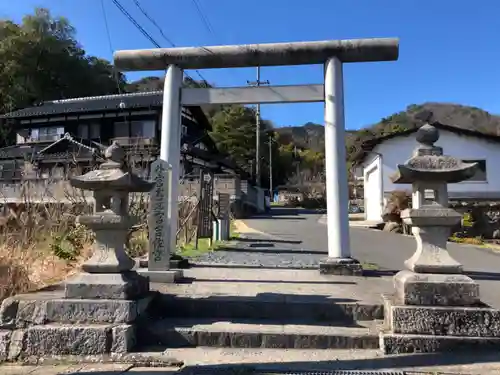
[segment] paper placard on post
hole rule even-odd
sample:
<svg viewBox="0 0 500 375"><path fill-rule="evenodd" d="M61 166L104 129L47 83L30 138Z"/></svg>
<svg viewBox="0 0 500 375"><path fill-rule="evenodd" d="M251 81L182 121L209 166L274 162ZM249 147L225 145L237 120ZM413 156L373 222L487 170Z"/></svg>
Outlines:
<svg viewBox="0 0 500 375"><path fill-rule="evenodd" d="M229 216L230 208L230 195L226 193L219 193L218 196L218 218L226 218Z"/></svg>
<svg viewBox="0 0 500 375"><path fill-rule="evenodd" d="M202 172L200 180L201 187L200 188L201 196L199 197L198 220L198 225L197 232L198 238L212 238L212 231L213 227L212 222L212 215L213 193L214 184L213 177L212 173L207 170Z"/></svg>
<svg viewBox="0 0 500 375"><path fill-rule="evenodd" d="M149 231L149 248L148 269L152 271L160 271L169 269L170 259L169 239L170 235L170 224L167 215L171 175L171 167L166 161L158 159L151 164L151 176L154 186L150 193L150 199L148 223Z"/></svg>

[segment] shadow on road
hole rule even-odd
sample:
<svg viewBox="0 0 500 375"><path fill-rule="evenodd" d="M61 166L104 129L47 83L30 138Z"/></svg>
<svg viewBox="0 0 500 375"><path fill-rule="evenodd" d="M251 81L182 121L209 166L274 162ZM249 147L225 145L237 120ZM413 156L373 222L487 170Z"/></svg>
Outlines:
<svg viewBox="0 0 500 375"><path fill-rule="evenodd" d="M229 247L223 247L218 249L218 251L232 252L236 253L241 252L252 252L252 254L256 254L260 253L265 254L300 254L321 255L325 256L328 252L326 251L306 250L302 249L295 249L297 250L289 249L276 249L278 250L273 249L261 250L249 248ZM261 244L265 245L265 243ZM268 246L271 247L273 246Z"/></svg>
<svg viewBox="0 0 500 375"><path fill-rule="evenodd" d="M302 280L298 281L286 280L259 280L251 279L253 280L235 279L214 279L192 278L188 278L186 277L176 283L181 284L191 284L195 282L204 282L209 283L213 282L222 283L259 283L282 284L294 284L327 285L356 285L357 283L353 281L333 281L329 280L325 281L312 281Z"/></svg>
<svg viewBox="0 0 500 375"><path fill-rule="evenodd" d="M476 365L499 362L498 354L494 351L478 353L471 352L464 350L451 353L414 354L358 359L337 359L329 361L299 362L280 362L259 363L227 364L196 366L187 366L181 372L186 375L209 374L221 373L221 370L232 370L224 373L229 374L243 373L251 375L272 374L283 374L291 371L295 373L318 374L320 370L335 370L380 371L385 370L388 375L391 369L407 368L420 368L418 372L411 370L406 370L406 374L435 374L439 373L453 375L463 374L465 372L437 372L433 369L438 366L469 365Z"/></svg>
<svg viewBox="0 0 500 375"><path fill-rule="evenodd" d="M250 238L246 237L248 238L239 238L235 239L236 241L246 243L244 242L253 243L270 243L281 244L279 243L286 244L300 244L304 241L298 240L288 240L268 239L254 239Z"/></svg>
<svg viewBox="0 0 500 375"><path fill-rule="evenodd" d="M465 270L463 273L468 276L475 280L500 280L500 273L493 272L473 271L469 271ZM393 276L400 271L398 270L363 270L363 276L370 277L380 277Z"/></svg>
<svg viewBox="0 0 500 375"><path fill-rule="evenodd" d="M192 263L190 263L190 267L197 268L213 268L236 269L249 269L272 270L284 270L282 269L291 270L318 270L318 265L302 266L284 265L280 265L272 266L266 265L231 263L219 263L201 262L197 262L195 257Z"/></svg>
<svg viewBox="0 0 500 375"><path fill-rule="evenodd" d="M307 218L300 216L289 216L291 215L283 216L270 215L268 216L254 216L248 219L244 219L247 220L261 219L268 220L307 220Z"/></svg>

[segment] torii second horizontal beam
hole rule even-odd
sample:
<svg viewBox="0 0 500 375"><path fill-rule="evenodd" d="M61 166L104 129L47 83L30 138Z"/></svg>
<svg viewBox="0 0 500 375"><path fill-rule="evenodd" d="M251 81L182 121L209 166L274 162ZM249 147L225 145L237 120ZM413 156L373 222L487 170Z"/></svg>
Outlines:
<svg viewBox="0 0 500 375"><path fill-rule="evenodd" d="M183 106L198 106L208 104L259 104L297 103L320 102L324 101L324 85L317 84L311 85L266 86L254 87L239 87L217 88L186 88L182 89L181 102Z"/></svg>
<svg viewBox="0 0 500 375"><path fill-rule="evenodd" d="M336 57L344 63L357 62L392 61L399 59L399 38L373 38L370 39L336 40L305 42L235 45L200 47L163 48L154 49L118 51L114 53L114 63L117 68L123 71L134 71L163 70L170 65L175 65L183 69L233 68L242 67L272 66L322 64L331 57Z"/></svg>

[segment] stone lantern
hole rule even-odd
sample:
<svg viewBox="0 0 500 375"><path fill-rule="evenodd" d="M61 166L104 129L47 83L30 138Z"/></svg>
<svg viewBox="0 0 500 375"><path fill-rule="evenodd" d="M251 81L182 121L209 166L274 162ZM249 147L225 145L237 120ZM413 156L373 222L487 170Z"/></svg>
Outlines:
<svg viewBox="0 0 500 375"><path fill-rule="evenodd" d="M381 349L387 354L446 351L458 349L496 346L500 344L500 330L497 323L500 312L482 303L479 297L479 284L463 273L463 266L451 256L447 249L447 241L452 229L461 219L461 214L448 207L448 197L447 184L463 181L473 176L477 168L477 163L466 163L454 157L443 155L443 149L435 145L439 138L439 132L436 127L426 124L417 131L416 138L419 143L411 158L404 164L397 166L398 172L390 178L397 184L412 184L412 208L402 211L401 216L404 223L410 224L418 246L412 257L405 261L406 270L402 270L394 276L395 294L384 295L384 313L385 323L380 339Z"/></svg>
<svg viewBox="0 0 500 375"><path fill-rule="evenodd" d="M128 231L138 220L128 214L129 193L138 192L149 192L152 188L153 184L138 177L125 165L125 151L116 141L103 152L106 160L98 169L71 179L71 185L77 188L93 191L95 202L95 211L93 215L85 215L78 218L79 222L94 231L96 237L92 257L83 264L82 268L83 272L65 283L65 298L104 299L137 299L149 291L149 278L137 274L133 269L136 262L125 252L125 244Z"/></svg>
<svg viewBox="0 0 500 375"><path fill-rule="evenodd" d="M412 226L412 231L417 243L417 248L413 256L404 263L408 269L400 272L395 276L397 295L402 302L409 304L448 305L470 305L476 303L479 299L478 285L470 278L462 274L462 265L451 257L447 249L447 241L453 227L461 221L461 214L448 207L448 197L447 184L461 182L473 176L477 168L477 163L465 163L451 156L443 155L443 148L433 145L439 138L439 130L433 126L426 124L417 131L416 139L420 144L414 152L413 157L404 164L397 166L398 170L392 178L394 184L412 184L412 208L401 211L401 217L404 223Z"/></svg>

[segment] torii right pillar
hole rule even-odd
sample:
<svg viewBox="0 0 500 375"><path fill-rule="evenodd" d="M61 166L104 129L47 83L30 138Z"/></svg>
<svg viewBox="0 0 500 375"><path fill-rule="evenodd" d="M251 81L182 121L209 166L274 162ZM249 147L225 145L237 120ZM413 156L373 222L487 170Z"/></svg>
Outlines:
<svg viewBox="0 0 500 375"><path fill-rule="evenodd" d="M348 203L349 199L345 143L344 97L343 82L343 71L342 62L336 57L332 57L325 62L325 109L325 155L326 177L327 223L328 247L328 257L320 262L320 273L325 274L348 275L362 275L362 266L359 261L351 257L349 231Z"/></svg>

